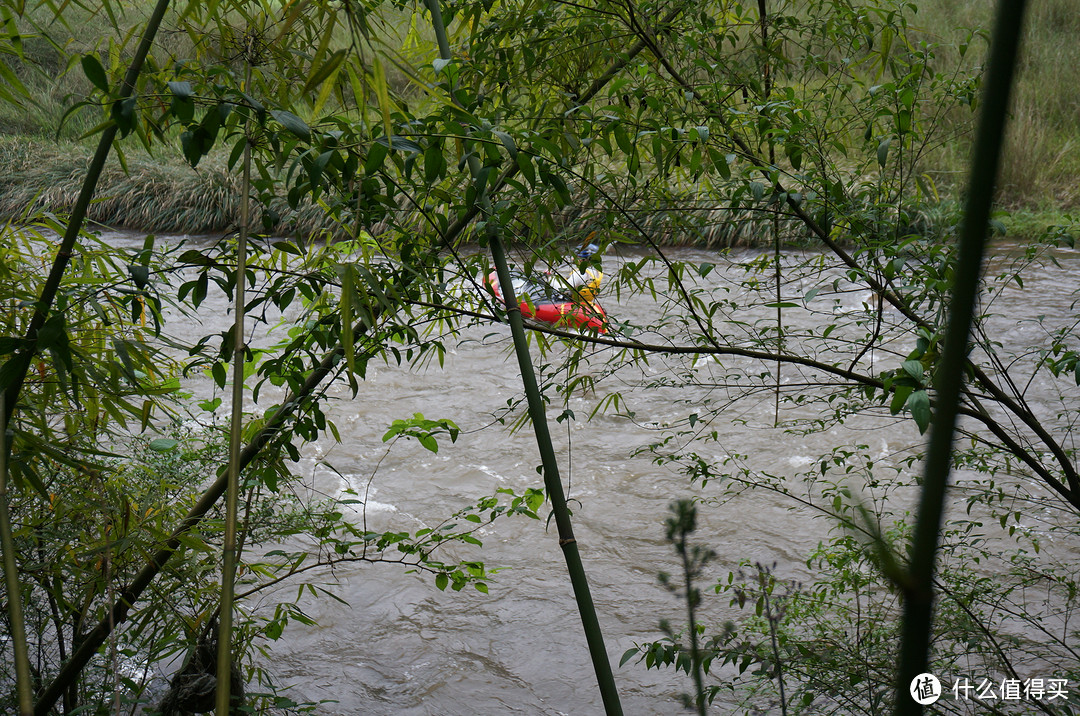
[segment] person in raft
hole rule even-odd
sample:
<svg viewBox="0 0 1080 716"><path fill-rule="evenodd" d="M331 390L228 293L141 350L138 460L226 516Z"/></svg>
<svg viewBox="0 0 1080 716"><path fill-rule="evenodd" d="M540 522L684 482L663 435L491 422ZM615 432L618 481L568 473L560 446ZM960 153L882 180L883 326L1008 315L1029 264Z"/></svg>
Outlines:
<svg viewBox="0 0 1080 716"><path fill-rule="evenodd" d="M577 261L568 260L565 267L558 274L575 295L575 299L590 303L595 297L601 283L603 276L600 266L599 257L593 258L599 250L599 246L594 243L590 243L576 251Z"/></svg>

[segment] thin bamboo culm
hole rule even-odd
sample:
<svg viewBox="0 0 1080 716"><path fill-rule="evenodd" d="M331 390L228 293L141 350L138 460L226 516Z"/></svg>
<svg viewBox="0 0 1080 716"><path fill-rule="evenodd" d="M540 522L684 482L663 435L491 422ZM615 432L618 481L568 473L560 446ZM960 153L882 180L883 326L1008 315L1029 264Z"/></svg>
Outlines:
<svg viewBox="0 0 1080 716"><path fill-rule="evenodd" d="M778 358L783 354L784 340L782 295L782 263L780 224L780 211L773 211L772 218L773 245L775 268L774 267L777 343L777 357L774 390L774 428L779 426L782 360ZM772 77L769 55L768 18L766 0L758 0L759 19L763 62L762 67L763 104L767 104L771 101ZM770 139L768 149L770 167L775 166L776 159L775 140ZM778 187L774 187L774 191L778 193Z"/></svg>
<svg viewBox="0 0 1080 716"><path fill-rule="evenodd" d="M915 699L911 690L916 679L928 670L930 639L933 625L934 575L952 456L952 448L965 369L969 336L977 299L983 259L1011 89L1024 16L1025 0L1003 0L999 1L981 110L972 161L958 259L941 362L934 376L935 408L925 463L923 485L915 528L910 564L901 587L904 599L899 664L897 674L895 713L901 716L923 713L923 707Z"/></svg>
<svg viewBox="0 0 1080 716"><path fill-rule="evenodd" d="M3 569L7 593L8 613L16 674L16 690L18 702L19 716L28 716L33 713L33 693L22 605L22 590L20 585L15 557L16 552L11 524L7 486L8 482L7 459L7 422L4 410L4 395L0 392L0 439L4 443L0 448L0 548L3 554Z"/></svg>
<svg viewBox="0 0 1080 716"><path fill-rule="evenodd" d="M241 187L241 213L237 244L237 265L234 300L233 376L229 450L228 483L226 489L226 504L221 601L220 605L217 668L216 716L228 716L231 707L232 635L236 566L238 561L237 542L243 420L244 374L246 356L245 325L246 253L250 214L251 144L246 141L243 153L243 171ZM244 89L250 92L251 72L249 67Z"/></svg>
<svg viewBox="0 0 1080 716"><path fill-rule="evenodd" d="M538 386L518 303L514 292L497 219L492 209L486 189L479 200L485 216L486 235L507 309L507 319L510 326L529 412L540 454L545 485L555 518L560 546L563 552L606 714L610 716L621 716L622 709L595 608L574 534L547 420L544 401ZM439 47L440 58L446 61L453 59L438 0L426 0ZM471 175L476 179L482 170L476 155L469 155L468 164Z"/></svg>

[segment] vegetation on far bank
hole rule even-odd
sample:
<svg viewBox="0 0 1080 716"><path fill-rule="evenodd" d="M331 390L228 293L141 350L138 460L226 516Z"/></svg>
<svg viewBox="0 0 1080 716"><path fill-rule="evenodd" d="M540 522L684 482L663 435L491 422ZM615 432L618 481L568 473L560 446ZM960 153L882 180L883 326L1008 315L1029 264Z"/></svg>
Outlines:
<svg viewBox="0 0 1080 716"><path fill-rule="evenodd" d="M998 193L998 204L1008 212L1001 217L1011 236L1030 236L1054 224L1068 223L1080 207L1080 102L1074 89L1080 82L1080 45L1074 42L1080 23L1067 0L1045 0L1030 12ZM43 37L27 37L23 43L24 59L11 64L34 96L20 107L9 103L0 106L0 216L15 218L27 210L43 209L62 213L70 209L94 145L93 129L102 118L93 105L69 111L93 89L75 60L65 60L64 52L95 47L108 32L108 23L91 15L69 25L77 40L62 52ZM99 201L90 208L89 219L104 226L160 233L218 233L235 228L240 218L237 182L227 169L227 152L217 147L194 169L176 153L148 153L138 143L126 142L124 164L112 158L99 189ZM926 5L911 17L912 38L938 44L936 65L974 67L985 51L984 35L990 19L990 7L976 0ZM769 220L716 206L695 206L696 219L678 229L657 231L660 243L707 246L770 245L773 225ZM970 157L970 135L964 130L928 150L918 163L933 188L926 198L929 216L953 217L961 197L963 171ZM397 43L411 46L386 73L390 96L405 106L431 100L401 63L422 56L407 16L392 10L384 32L398 35ZM265 230L281 234L341 233L336 227L323 225L319 212L309 205L292 210L282 198L265 218ZM175 27L169 27L162 40L182 55L193 40ZM937 116L945 128L954 124L955 110L924 106L922 113ZM360 115L331 94L325 106ZM149 9L137 4L122 10L134 18L145 16ZM374 96L364 110L374 122L379 120ZM671 206L642 207L660 214L671 211ZM799 243L799 236L784 236L787 241Z"/></svg>

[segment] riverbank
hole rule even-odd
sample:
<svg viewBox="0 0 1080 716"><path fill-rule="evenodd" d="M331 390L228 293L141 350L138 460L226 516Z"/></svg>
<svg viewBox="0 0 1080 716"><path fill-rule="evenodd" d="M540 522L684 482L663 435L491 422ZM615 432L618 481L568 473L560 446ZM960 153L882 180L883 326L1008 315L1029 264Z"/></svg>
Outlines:
<svg viewBox="0 0 1080 716"><path fill-rule="evenodd" d="M218 152L206 156L195 170L178 157L152 157L140 150L126 154L126 170L113 153L99 181L95 201L88 210L88 220L111 229L173 234L211 234L227 232L238 226L240 214L240 172L228 170L226 158ZM0 136L0 165L6 169L0 176L0 218L11 220L40 210L64 215L73 207L92 155L93 145L15 136ZM688 198L686 205L669 204L653 207L637 207L643 227L662 245L721 247L771 245L772 220L756 212L736 213L704 206ZM272 233L289 234L342 233L319 207L306 202L297 210L290 208L284 197L278 197L269 208L274 221L260 228ZM591 226L597 212L570 207L558 219L563 226ZM405 217L404 224L424 224L421 216ZM365 227L376 236L385 228L383 224ZM789 231L788 239L797 244L798 236Z"/></svg>
<svg viewBox="0 0 1080 716"><path fill-rule="evenodd" d="M225 234L238 226L240 213L240 172L229 172L225 158L211 153L194 170L179 157L151 156L140 150L126 154L126 171L114 154L106 166L88 214L89 221L111 229L173 234ZM0 218L11 221L41 210L61 215L69 212L80 190L93 149L89 144L29 137L0 135ZM771 245L773 225L770 217L749 211L739 214L724 209L670 205L638 208L645 228L663 244L717 248ZM309 235L335 231L322 209L307 202L294 211L281 196L269 206L273 222L263 229L273 233ZM1010 236L1035 236L1050 226L1073 224L1066 208L1015 205L1001 220ZM592 212L569 209L560 219L567 225L589 225ZM944 199L939 211L930 211L923 222L947 221L955 202ZM799 231L780 229L786 243L801 244ZM369 227L373 234L383 227Z"/></svg>

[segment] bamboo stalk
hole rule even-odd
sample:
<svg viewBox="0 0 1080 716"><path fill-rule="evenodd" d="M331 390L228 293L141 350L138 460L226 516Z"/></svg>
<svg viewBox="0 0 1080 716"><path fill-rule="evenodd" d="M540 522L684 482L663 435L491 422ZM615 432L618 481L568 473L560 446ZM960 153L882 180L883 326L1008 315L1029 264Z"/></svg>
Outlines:
<svg viewBox="0 0 1080 716"><path fill-rule="evenodd" d="M570 518L553 443L549 431L544 400L538 385L518 301L514 291L497 218L485 188L480 198L481 207L486 217L485 228L502 295L504 299L523 386L542 464L544 482L556 522L559 544L562 549L606 714L613 716L623 713L606 648ZM438 0L426 0L439 47L441 60L451 60L452 56ZM470 153L468 160L469 171L475 180L480 175L481 167L475 155Z"/></svg>
<svg viewBox="0 0 1080 716"><path fill-rule="evenodd" d="M779 211L775 211L772 216L774 261L775 265L774 273L777 334L777 356L782 355L784 346L782 295L782 287L780 221ZM763 62L763 83L764 105L771 101L772 81L769 53L768 20L766 0L758 0L759 19ZM776 363L776 371L774 389L774 427L779 427L780 400L781 394L781 374L782 362L778 359ZM776 168L775 139L770 135L768 150L769 167ZM774 192L780 189L774 185Z"/></svg>
<svg viewBox="0 0 1080 716"><path fill-rule="evenodd" d="M1026 0L1002 0L998 6L981 112L972 161L954 285L940 366L934 376L934 387L937 397L925 463L923 484L909 566L903 586L904 606L895 708L896 715L921 714L923 710L909 692L913 680L928 669L930 640L933 622L933 580L951 462L953 442L964 375L969 335L977 298L988 225L1002 146L1013 73L1015 68Z"/></svg>
<svg viewBox="0 0 1080 716"><path fill-rule="evenodd" d="M251 151L250 143L246 141L244 149L241 191L241 212L237 246L237 267L234 300L233 376L228 469L227 473L225 529L223 547L222 591L220 599L217 673L216 716L228 716L231 704L232 631L236 567L238 560L237 546L240 461L243 423L244 375L247 350L244 331L245 323L246 256L250 214ZM250 91L251 72L249 66L245 90Z"/></svg>
<svg viewBox="0 0 1080 716"><path fill-rule="evenodd" d="M0 448L0 545L2 545L4 578L7 591L8 609L16 675L16 689L20 716L29 716L33 711L33 694L28 649L25 634L25 625L22 606L22 592L15 559L16 550L11 525L7 486L7 424L4 411L4 395L0 393L0 439L5 443Z"/></svg>

